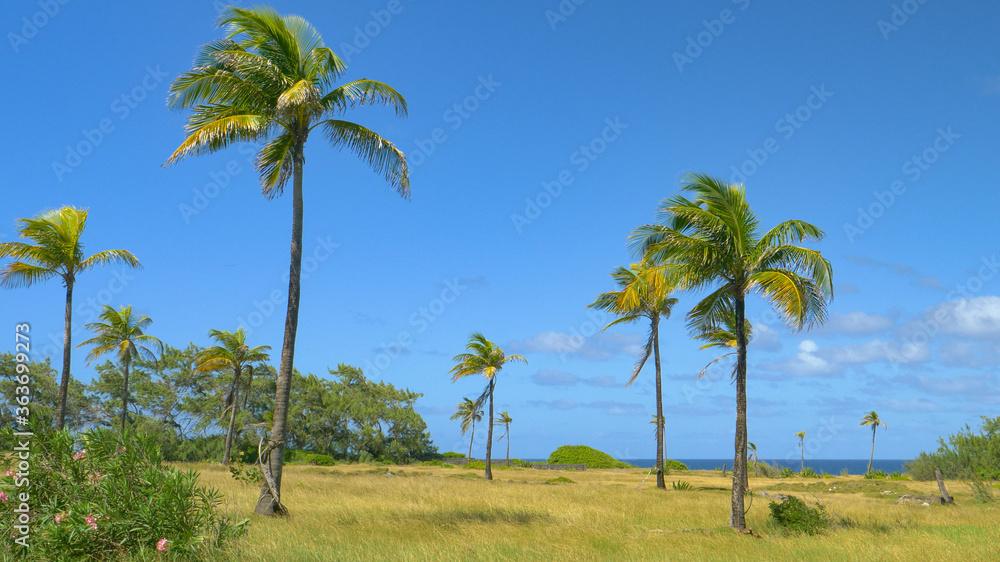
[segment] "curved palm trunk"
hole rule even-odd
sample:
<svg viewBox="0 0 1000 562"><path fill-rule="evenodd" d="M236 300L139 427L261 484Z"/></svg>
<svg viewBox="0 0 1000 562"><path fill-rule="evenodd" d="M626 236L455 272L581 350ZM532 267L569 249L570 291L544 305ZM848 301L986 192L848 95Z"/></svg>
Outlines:
<svg viewBox="0 0 1000 562"><path fill-rule="evenodd" d="M272 449L269 458L268 467L278 498L272 497L267 481L262 485L261 494L254 512L263 515L287 515L287 510L280 502L280 491L291 378L293 369L294 351L300 300L300 281L302 254L303 212L302 179L304 158L303 149L305 138L298 138L296 142L293 167L293 217L289 275L289 291L282 352L276 388L272 430L269 445Z"/></svg>
<svg viewBox="0 0 1000 562"><path fill-rule="evenodd" d="M493 431L493 425L494 407L493 394L495 379L490 381L489 400L489 418L488 438L486 450L485 467L485 479L492 480L491 459L491 451Z"/></svg>
<svg viewBox="0 0 1000 562"><path fill-rule="evenodd" d="M877 424L873 428L873 434L871 452L870 458L867 469L867 472L871 472L872 470L874 450L876 434Z"/></svg>
<svg viewBox="0 0 1000 562"><path fill-rule="evenodd" d="M469 453L467 457L471 462L472 458L472 452L474 440L475 420L473 419L471 427L471 435L470 440Z"/></svg>
<svg viewBox="0 0 1000 562"><path fill-rule="evenodd" d="M661 366L658 339L658 329L659 317L658 314L652 320L651 325L654 346L656 407L657 416L656 425L656 463L657 469L656 486L660 489L665 489L665 484L663 471L664 459L664 435L663 437L664 423L662 401Z"/></svg>
<svg viewBox="0 0 1000 562"><path fill-rule="evenodd" d="M508 463L508 467L509 465L510 458L509 455L509 440L510 442L509 433L509 424L505 424L505 436L507 441L506 446L506 459Z"/></svg>
<svg viewBox="0 0 1000 562"><path fill-rule="evenodd" d="M746 406L746 365L747 345L745 329L745 300L743 294L738 294L735 301L737 349L736 398L737 408L736 417L735 454L733 468L733 484L731 502L731 527L741 531L746 531L744 500L745 490L744 484L747 465L747 429Z"/></svg>
<svg viewBox="0 0 1000 562"><path fill-rule="evenodd" d="M124 378L123 391L123 404L121 416L121 432L124 434L127 414L128 396L128 387L130 366L127 358L123 363Z"/></svg>
<svg viewBox="0 0 1000 562"><path fill-rule="evenodd" d="M234 430L236 410L238 402L237 400L238 384L241 374L241 370L238 364L234 372L234 379L229 392L231 407L230 419L225 441L224 456L222 462L223 465L228 465L231 451L231 447Z"/></svg>
<svg viewBox="0 0 1000 562"><path fill-rule="evenodd" d="M71 352L72 347L71 343L72 321L72 299L74 283L73 279L68 279L66 283L67 288L66 295L64 327L64 339L63 362L60 386L59 391L56 424L56 429L61 430L65 427L65 418L67 407L67 402L68 386L70 378Z"/></svg>

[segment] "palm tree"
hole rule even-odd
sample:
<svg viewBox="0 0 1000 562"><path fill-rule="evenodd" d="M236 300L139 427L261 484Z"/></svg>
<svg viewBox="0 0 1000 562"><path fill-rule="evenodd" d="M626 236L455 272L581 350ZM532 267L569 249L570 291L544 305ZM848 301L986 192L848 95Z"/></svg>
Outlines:
<svg viewBox="0 0 1000 562"><path fill-rule="evenodd" d="M794 435L800 439L799 445L801 453L801 457L800 472L804 471L804 440L806 437L806 431L800 431Z"/></svg>
<svg viewBox="0 0 1000 562"><path fill-rule="evenodd" d="M505 428L505 432L503 436L498 437L498 441L503 439L507 439L506 448L506 459L509 464L510 459L509 452L509 424L513 421L507 411L502 411L497 417L495 421L495 425L503 425Z"/></svg>
<svg viewBox="0 0 1000 562"><path fill-rule="evenodd" d="M141 268L139 261L127 250L106 250L85 258L80 238L86 226L88 210L67 206L55 210L45 211L29 219L18 219L19 238L32 240L34 244L19 242L0 243L0 258L10 258L16 260L0 268L0 285L7 287L27 287L58 275L66 288L63 361L56 418L56 429L63 429L66 415L67 393L70 380L73 288L78 274L99 265L121 263L134 268Z"/></svg>
<svg viewBox="0 0 1000 562"><path fill-rule="evenodd" d="M128 395L129 369L132 361L140 358L150 361L156 361L154 350L147 346L156 347L162 356L163 345L157 338L143 333L153 321L147 316L133 314L131 306L124 306L117 310L105 304L99 318L102 322L89 323L84 326L97 334L92 338L80 343L77 347L93 346L87 357L89 366L95 359L108 354L113 354L122 368L124 377L122 396L121 430L124 434L128 405Z"/></svg>
<svg viewBox="0 0 1000 562"><path fill-rule="evenodd" d="M230 417L226 437L222 465L228 465L238 406L238 391L243 371L248 370L247 393L252 382L253 364L269 360L270 346L258 346L251 349L246 343L246 330L241 326L235 333L211 329L208 335L222 345L207 348L198 354L193 372L216 372L232 369L233 377L223 403L223 417L228 410Z"/></svg>
<svg viewBox="0 0 1000 562"><path fill-rule="evenodd" d="M649 357L654 355L655 379L656 420L662 420L657 426L656 446L657 488L666 489L663 471L664 451L661 369L658 328L661 316L668 319L677 299L669 296L671 289L665 281L663 275L650 275L650 269L646 264L638 263L627 268L619 266L610 274L620 290L601 293L588 307L609 312L619 317L604 327L602 331L614 325L629 323L644 319L648 320L650 327L644 351L635 364L627 385L633 384ZM637 297L630 300L625 297L631 293Z"/></svg>
<svg viewBox="0 0 1000 562"><path fill-rule="evenodd" d="M462 402L456 405L457 411L449 418L452 420L461 420L461 434L464 435L471 427L471 434L468 458L472 459L472 451L474 440L474 432L475 424L482 419L483 413L481 406L469 398L464 398Z"/></svg>
<svg viewBox="0 0 1000 562"><path fill-rule="evenodd" d="M452 382L471 375L481 375L488 381L483 393L475 402L476 406L481 406L482 402L488 398L489 402L489 420L494 419L494 391L498 374L508 362L522 362L527 364L525 358L519 355L507 355L493 342L488 340L480 333L472 333L466 348L468 352L457 355L452 359L457 363L451 370ZM492 480L491 459L491 453L493 438L493 423L489 424L485 464L485 476L486 480Z"/></svg>
<svg viewBox="0 0 1000 562"><path fill-rule="evenodd" d="M746 379L747 349L745 303L748 294L756 292L770 302L789 325L798 331L825 321L828 300L833 296L832 267L818 251L793 245L808 240L821 240L824 231L804 221L794 220L783 222L765 232L760 232L760 220L747 203L744 186L730 184L702 174L690 174L681 189L694 194L693 200L681 195L666 199L659 208L660 224L639 226L630 237L634 250L641 252L646 261L657 266L651 271L663 275L681 290L711 290L688 314L688 327L695 333L710 332L722 325L728 315L735 314L736 340L736 423L731 526L742 532L746 530L743 483L747 466ZM640 302L640 294L629 293L626 304Z"/></svg>
<svg viewBox="0 0 1000 562"><path fill-rule="evenodd" d="M263 143L255 159L263 194L269 199L280 196L291 177L293 194L288 302L275 398L271 436L265 451L268 469L255 512L264 515L288 514L279 500L289 400L300 299L303 220L303 198L302 187L305 143L313 130L323 135L335 148L348 149L374 169L404 198L410 197L408 169L404 154L394 145L364 126L336 118L351 108L367 105L384 105L394 108L398 116L406 116L406 100L385 83L364 79L333 86L346 70L346 64L330 49L326 47L320 34L303 18L292 15L282 16L269 7L246 9L229 6L223 12L219 23L226 28L226 37L203 46L191 69L181 75L170 85L168 103L172 108L193 108L186 127L187 137L166 162L166 166L186 157L219 151L237 142Z"/></svg>
<svg viewBox="0 0 1000 562"><path fill-rule="evenodd" d="M750 454L748 458L748 462L753 462L755 476L759 475L758 474L758 465L759 461L757 453L757 446L752 442L748 442L747 447Z"/></svg>
<svg viewBox="0 0 1000 562"><path fill-rule="evenodd" d="M867 469L869 473L872 471L875 441L875 436L877 429L880 425L887 429L887 425L879 419L879 416L876 411L869 411L861 421L859 425L864 426L870 426L873 432L871 454Z"/></svg>

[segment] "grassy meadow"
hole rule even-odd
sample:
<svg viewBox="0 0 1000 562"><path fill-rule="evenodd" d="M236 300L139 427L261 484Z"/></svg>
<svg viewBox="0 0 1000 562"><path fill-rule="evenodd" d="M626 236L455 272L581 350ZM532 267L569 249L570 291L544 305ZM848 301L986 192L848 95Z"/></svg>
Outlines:
<svg viewBox="0 0 1000 562"><path fill-rule="evenodd" d="M685 480L693 489L656 491L653 476L637 489L648 471L639 469L549 471L521 468L495 468L493 483L483 479L481 470L419 466L340 465L329 467L295 465L284 468L283 499L293 515L286 519L258 518L251 513L259 492L255 486L235 481L223 466L203 464L180 466L200 470L202 484L218 488L226 497L223 512L252 519L249 532L225 552L231 560L733 560L996 560L1000 553L1000 509L997 504L973 504L967 485L957 481L947 483L957 506L893 504L899 494L937 495L935 482L866 480L858 476L824 478L752 478L751 490L792 493L803 500L825 504L827 515L837 523L817 536L788 534L770 521L767 498L754 495L747 518L756 536L741 536L728 527L730 478L713 471L672 472L667 481ZM560 477L574 482L548 483Z"/></svg>

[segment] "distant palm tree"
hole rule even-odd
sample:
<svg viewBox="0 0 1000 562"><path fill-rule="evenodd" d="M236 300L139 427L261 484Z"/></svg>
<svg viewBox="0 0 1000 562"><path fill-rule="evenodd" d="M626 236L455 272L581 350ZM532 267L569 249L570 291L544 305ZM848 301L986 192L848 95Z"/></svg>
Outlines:
<svg viewBox="0 0 1000 562"><path fill-rule="evenodd" d="M191 69L174 80L169 89L168 105L173 108L192 108L186 127L186 138L165 163L172 164L186 157L216 152L238 142L263 143L255 161L263 194L270 199L281 195L290 178L293 190L288 300L270 440L267 445L267 471L255 512L264 515L288 514L279 497L300 298L303 224L303 172L306 142L312 133L323 135L336 149L348 149L378 173L406 199L410 192L408 169L404 154L395 145L364 126L340 118L347 110L369 105L391 106L400 117L407 114L406 100L387 84L364 78L333 87L346 71L346 64L327 46L315 28L300 16L283 16L268 7L245 9L229 6L223 10L219 25L226 27L226 37L203 46Z"/></svg>
<svg viewBox="0 0 1000 562"><path fill-rule="evenodd" d="M248 371L247 392L252 381L253 364L269 360L270 346L258 346L251 349L246 343L246 330L241 326L235 333L211 329L208 335L222 345L207 348L198 354L193 372L217 372L232 369L233 377L223 403L223 416L229 411L229 419L222 464L228 466L238 406L238 393L244 369Z"/></svg>
<svg viewBox="0 0 1000 562"><path fill-rule="evenodd" d="M709 332L731 314L735 314L736 340L736 430L730 526L742 532L746 530L744 501L747 464L746 376L747 352L745 303L747 295L756 292L769 301L792 328L800 329L820 323L826 318L827 301L833 297L832 267L818 251L791 244L821 239L824 231L806 222L797 220L784 221L766 232L761 232L759 219L747 202L743 185L730 184L703 174L690 174L681 189L694 194L693 200L681 195L665 200L658 209L662 224L640 225L630 236L633 249L643 255L645 262L655 265L653 273L663 275L680 290L707 290L711 291L688 313L688 327L695 333ZM634 293L627 296L627 305L639 302L640 296Z"/></svg>
<svg viewBox="0 0 1000 562"><path fill-rule="evenodd" d="M498 441L507 438L506 457L508 464L510 460L509 451L509 424L513 421L507 411L502 411L497 417L495 421L495 425L503 425L505 428L505 432L502 436L498 437Z"/></svg>
<svg viewBox="0 0 1000 562"><path fill-rule="evenodd" d="M481 375L488 381L485 390L475 403L479 407L487 398L489 402L489 420L494 418L494 390L499 372L509 362L520 362L527 363L524 357L517 355L507 355L493 342L488 340L480 333L473 333L466 347L467 353L457 355L452 359L457 363L451 370L453 383L461 378L472 375ZM485 476L486 480L492 480L491 459L491 453L493 438L493 423L489 424L485 464Z"/></svg>
<svg viewBox="0 0 1000 562"><path fill-rule="evenodd" d="M794 436L799 437L800 441L799 445L801 452L801 459L800 472L804 470L804 440L806 437L806 431L801 431L797 433Z"/></svg>
<svg viewBox="0 0 1000 562"><path fill-rule="evenodd" d="M748 442L747 446L750 453L748 460L748 462L753 462L755 476L759 475L758 474L758 466L759 460L757 454L757 446L752 442Z"/></svg>
<svg viewBox="0 0 1000 562"><path fill-rule="evenodd" d="M85 258L80 238L86 226L88 210L67 206L56 210L45 211L30 219L18 219L19 238L32 240L34 244L19 242L0 243L0 258L10 258L16 260L0 268L0 285L7 287L27 287L55 276L60 276L66 289L64 333L63 362L56 417L56 429L63 429L65 422L68 386L70 381L72 318L72 298L77 274L100 265L121 263L134 268L141 268L139 261L127 250L106 250Z"/></svg>
<svg viewBox="0 0 1000 562"><path fill-rule="evenodd" d="M129 371L132 361L139 358L156 362L156 353L147 346L152 346L162 355L163 345L157 338L143 333L153 321L146 315L133 315L131 306L124 306L117 310L105 304L102 313L98 318L104 322L89 323L84 326L97 334L92 338L80 343L77 347L93 346L87 357L89 366L95 359L108 354L113 354L122 368L124 377L122 396L121 430L124 434L127 414Z"/></svg>
<svg viewBox="0 0 1000 562"><path fill-rule="evenodd" d="M664 280L663 275L650 275L649 269L644 263L633 264L628 268L618 266L611 275L620 290L601 293L589 307L609 312L619 317L602 329L602 331L614 325L635 322L639 320L648 320L650 327L644 351L635 364L626 386L633 384L650 355L654 356L655 380L656 419L661 421L656 426L656 444L657 488L666 489L663 471L664 455L664 420L662 396L661 369L658 326L661 317L669 319L672 308L678 300L669 296L671 289ZM635 295L635 299L630 300L625 297L630 294Z"/></svg>
<svg viewBox="0 0 1000 562"><path fill-rule="evenodd" d="M879 419L879 416L876 411L869 411L861 421L859 425L871 427L873 432L871 454L867 469L869 473L872 471L875 441L875 436L877 429L880 425L887 429L887 425Z"/></svg>
<svg viewBox="0 0 1000 562"><path fill-rule="evenodd" d="M452 420L460 420L461 434L464 435L471 427L471 434L468 458L472 459L472 451L474 439L474 434L475 424L482 419L483 412L480 406L476 402L469 398L463 398L463 402L456 405L457 411L449 418Z"/></svg>

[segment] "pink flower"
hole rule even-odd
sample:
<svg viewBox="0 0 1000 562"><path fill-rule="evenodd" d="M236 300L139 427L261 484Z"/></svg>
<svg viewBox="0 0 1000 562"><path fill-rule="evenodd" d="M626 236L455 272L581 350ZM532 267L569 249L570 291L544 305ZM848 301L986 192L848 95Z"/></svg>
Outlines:
<svg viewBox="0 0 1000 562"><path fill-rule="evenodd" d="M97 519L97 518L92 516L88 516L86 519L86 523L89 525L94 525Z"/></svg>
<svg viewBox="0 0 1000 562"><path fill-rule="evenodd" d="M3 492L0 492L0 501L5 502L8 500L8 496Z"/></svg>
<svg viewBox="0 0 1000 562"><path fill-rule="evenodd" d="M9 477L13 475L13 471L12 470L8 470L7 472L6 470L6 476Z"/></svg>
<svg viewBox="0 0 1000 562"><path fill-rule="evenodd" d="M92 523L94 524L91 524L92 529L96 531L98 528L96 524L97 523Z"/></svg>
<svg viewBox="0 0 1000 562"><path fill-rule="evenodd" d="M162 538L157 544L157 550L163 552L167 551L167 545L168 541L166 538Z"/></svg>
<svg viewBox="0 0 1000 562"><path fill-rule="evenodd" d="M62 514L56 514L54 518L56 524L57 524L61 523L62 519Z"/></svg>
<svg viewBox="0 0 1000 562"><path fill-rule="evenodd" d="M86 455L87 451L86 449L82 449L82 450L74 454L74 459L77 460L81 459L82 457Z"/></svg>
<svg viewBox="0 0 1000 562"><path fill-rule="evenodd" d="M123 446L118 450L117 454L120 454L126 451L126 447L124 446Z"/></svg>

